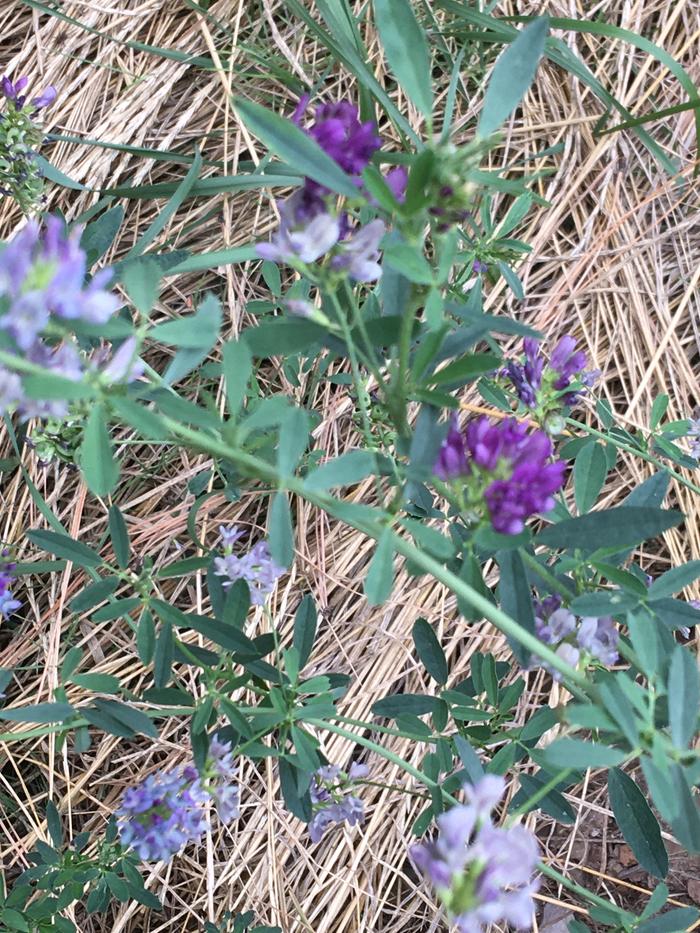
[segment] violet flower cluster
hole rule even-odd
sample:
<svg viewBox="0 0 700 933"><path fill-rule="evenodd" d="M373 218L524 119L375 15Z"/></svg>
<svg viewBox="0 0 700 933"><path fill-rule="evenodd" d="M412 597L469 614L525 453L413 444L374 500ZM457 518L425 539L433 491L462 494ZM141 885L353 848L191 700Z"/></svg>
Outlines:
<svg viewBox="0 0 700 933"><path fill-rule="evenodd" d="M63 378L79 382L87 372L109 384L133 380L143 372L143 365L136 357L136 340L129 337L113 355L108 349L99 350L89 361L84 359L74 342L68 339L56 345L47 341L45 332L64 333L73 320L99 325L106 323L119 307L118 297L104 287L111 276L110 270L104 269L95 274L88 285L84 285L87 269L86 255L79 243L80 230L67 234L60 218L49 216L43 232L36 221L31 220L0 252L0 336L4 350ZM21 375L10 367L0 366L0 413L15 410L23 417L60 418L67 414L68 406L64 400L32 400L25 394Z"/></svg>
<svg viewBox="0 0 700 933"><path fill-rule="evenodd" d="M328 765L321 768L312 777L310 793L314 814L309 824L309 834L313 843L318 843L330 825L347 822L349 826L356 826L364 820L364 802L358 797L347 793L356 781L363 779L368 775L368 767L360 763L353 763L346 774L337 765Z"/></svg>
<svg viewBox="0 0 700 933"><path fill-rule="evenodd" d="M585 667L593 658L608 668L618 661L619 632L611 616L578 618L566 608L562 607L560 598L555 595L535 602L535 631L540 640L555 649L555 653L570 666L576 668L581 664ZM555 680L560 681L562 675L545 662L540 662L542 667L550 673Z"/></svg>
<svg viewBox="0 0 700 933"><path fill-rule="evenodd" d="M597 370L586 371L587 360L585 352L576 349L576 340L568 334L559 340L547 361L540 349L540 342L532 338L524 338L524 357L519 361L509 360L501 373L512 384L520 401L535 414L536 420L553 433L561 433L564 426L561 409L573 407L581 398L586 390L592 386L600 374Z"/></svg>
<svg viewBox="0 0 700 933"><path fill-rule="evenodd" d="M511 535L521 533L529 516L550 511L555 503L553 496L563 485L566 465L563 461L550 462L553 452L552 443L545 432L538 430L529 432L526 424L511 418L493 423L485 416L469 422L464 431L460 431L456 417L452 420L447 436L440 449L434 472L439 479L459 484L465 513L477 521L487 512L495 532Z"/></svg>
<svg viewBox="0 0 700 933"><path fill-rule="evenodd" d="M334 192L312 179L306 178L302 187L280 205L280 226L269 243L258 244L257 253L262 258L299 267L316 261L327 254L331 254L329 268L334 272L347 275L355 282L370 282L379 279L382 271L379 262L379 245L386 229L383 221L377 219L362 227L351 228L346 214L337 212ZM360 195L362 187L361 175L382 142L372 121L361 122L357 108L347 100L319 105L315 110L313 122L305 131L354 181ZM399 168L388 173L386 181L398 200L402 199L406 181L405 169ZM306 96L301 100L292 121L300 125L309 100Z"/></svg>
<svg viewBox="0 0 700 933"><path fill-rule="evenodd" d="M9 551L5 549L0 556L0 619L8 617L21 606L21 602L13 597L11 590L13 578L13 574L16 564L8 560L9 555Z"/></svg>
<svg viewBox="0 0 700 933"><path fill-rule="evenodd" d="M416 866L436 888L439 896L460 933L479 933L493 923L506 922L516 929L530 929L532 925L533 896L539 885L533 876L539 856L538 843L533 834L521 824L506 828L495 825L491 814L505 791L505 780L500 776L486 775L476 785L464 787L467 804L454 807L437 818L439 834L433 842L415 844L410 849L410 857Z"/></svg>
<svg viewBox="0 0 700 933"><path fill-rule="evenodd" d="M13 82L7 75L0 82L0 92L5 100L5 110L0 116L0 195L13 197L25 213L40 207L44 200L43 193L44 182L36 157L36 150L42 141L43 135L36 122L39 111L53 103L57 95L56 89L50 86L29 101L25 93L30 79L24 75Z"/></svg>
<svg viewBox="0 0 700 933"><path fill-rule="evenodd" d="M699 461L700 461L700 418L690 420L690 427L687 435L691 440L690 456Z"/></svg>
<svg viewBox="0 0 700 933"><path fill-rule="evenodd" d="M275 562L271 556L267 542L263 540L258 542L249 550L241 556L233 555L233 546L245 533L235 528L219 527L224 547L224 556L214 558L215 575L225 578L222 584L225 589L230 588L238 579L244 579L248 584L252 605L262 606L274 588L278 578L284 573L284 569Z"/></svg>
<svg viewBox="0 0 700 933"><path fill-rule="evenodd" d="M207 806L211 799L215 802L220 819L227 822L239 815L239 787L233 782L236 773L230 744L221 742L214 737L209 748L209 756L202 777L192 763L178 769L163 770L148 776L141 784L126 791L116 815L121 841L124 846L133 848L143 861L167 861L185 845L199 840L208 827Z"/></svg>

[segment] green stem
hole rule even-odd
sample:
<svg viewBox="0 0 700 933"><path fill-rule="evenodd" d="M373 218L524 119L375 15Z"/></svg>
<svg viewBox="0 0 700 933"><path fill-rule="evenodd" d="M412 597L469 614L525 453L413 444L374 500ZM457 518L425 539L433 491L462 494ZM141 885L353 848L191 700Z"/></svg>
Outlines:
<svg viewBox="0 0 700 933"><path fill-rule="evenodd" d="M584 423L568 417L566 423L594 437L598 438L655 466L659 469L667 472L680 483L700 495L700 486L687 479L653 455L632 446L610 435L600 431Z"/></svg>

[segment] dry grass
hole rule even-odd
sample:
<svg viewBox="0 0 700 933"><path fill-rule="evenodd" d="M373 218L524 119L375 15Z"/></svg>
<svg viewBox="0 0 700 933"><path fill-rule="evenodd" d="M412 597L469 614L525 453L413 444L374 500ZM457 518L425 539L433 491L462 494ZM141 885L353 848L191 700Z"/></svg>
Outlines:
<svg viewBox="0 0 700 933"><path fill-rule="evenodd" d="M583 341L603 374L602 391L623 424L645 426L655 394L669 392L671 418L686 417L698 400L700 235L691 162L694 144L691 113L684 113L654 130L684 160L685 186L665 177L632 135L592 136L602 106L569 75L547 65L502 146L510 160L561 142L565 145L539 189L553 206L534 210L522 235L534 248L521 270L528 297L520 304L498 286L487 297L491 311L512 313L554 335L572 331ZM327 55L286 19L283 3L214 0L209 13L226 26L223 32L179 0L66 0L62 8L109 40L7 0L0 6L5 70L60 87L60 101L47 114L50 131L121 144L187 151L202 141L209 175L263 155L237 121L225 92L230 88L290 108L294 99L268 67L271 60L298 77L323 73ZM166 898L165 913L149 915L134 905L91 919L78 909L74 920L83 932L196 931L227 910L253 909L258 919L297 933L427 933L445 928L429 893L417 881L406 861L406 840L422 801L386 788L367 788L368 818L362 830L335 833L319 846L309 846L303 826L284 810L271 763L242 761L243 813L239 823L216 832L168 866L147 869L150 889ZM489 650L506 656L503 638L488 625L464 623L447 591L429 580L400 574L391 601L378 610L368 608L361 594L369 543L298 502L298 550L293 570L272 601L273 614L287 634L300 593L311 591L325 612L312 668L351 673L353 686L341 709L348 717L369 718L371 703L388 692L429 688L411 650L410 629L419 614L429 618L441 635L455 681L466 673L472 653ZM176 719L163 724L160 741L125 741L99 734L83 756L49 738L2 744L0 755L0 854L9 875L27 865L26 853L45 832L43 816L47 795L56 802L70 827L100 831L124 787L163 763L185 759L187 729ZM20 624L0 630L0 666L18 670L11 697L16 704L49 700L67 631L87 653L84 669L117 674L125 687L137 691L149 684L127 625L76 620L66 605L85 583L82 574L69 567L64 573L27 578ZM119 496L136 552L161 564L187 545L188 480L209 467L205 457L128 446ZM636 903L649 880L624 865L603 786L594 774L567 797L579 816L573 833L536 819L548 862L623 903ZM547 11L560 16L596 15L655 39L687 66L696 81L700 10L692 0L604 0L593 7L573 0L549 0ZM267 232L273 219L266 195L249 194L188 201L166 231L168 244L200 251L242 244ZM643 54L605 39L567 36L609 90L636 112L669 106L684 99L675 79ZM183 167L96 147L57 143L48 154L65 173L91 187L179 179ZM255 265L243 265L171 280L163 292L159 313L176 316L206 287L225 298L227 332L236 332L249 320L245 303L267 293ZM87 495L75 472L41 467L27 453L24 464L43 496L72 535L95 542L105 530L107 504ZM314 402L325 418L316 433L318 447L341 453L352 437L352 404L341 387L323 383ZM17 473L3 483L1 538L30 558L22 533L44 522ZM656 570L700 555L697 503L679 486L671 494L691 520L642 559ZM211 498L199 515L199 536L212 543L220 520L260 530L265 524L264 503L254 494L233 505ZM129 48L125 40L161 45L196 55L218 54L227 67L216 74ZM608 482L606 501L612 504L649 473L645 464L623 455ZM155 213L154 203L127 203L128 217L110 260L125 253ZM74 217L97 200L97 193L52 191L49 206ZM562 691L532 674L517 718L542 701L559 702ZM185 609L205 610L204 582L197 578L167 593ZM370 756L373 778L389 785L407 785L403 772ZM670 877L671 894L688 904L689 867L677 861ZM345 764L354 750L347 742L331 738L324 747L329 759ZM424 750L410 741L393 740L390 748L418 766ZM0 233L6 234L21 220L9 204L0 204ZM348 94L348 78L335 70L325 83L328 93ZM504 0L497 11L535 12L541 4ZM573 905L568 895L550 888L542 899ZM367 36L379 77L383 74L377 41ZM294 395L280 370L270 370L269 378ZM265 50L268 58L258 65L250 49ZM267 621L258 616L251 628L263 631Z"/></svg>

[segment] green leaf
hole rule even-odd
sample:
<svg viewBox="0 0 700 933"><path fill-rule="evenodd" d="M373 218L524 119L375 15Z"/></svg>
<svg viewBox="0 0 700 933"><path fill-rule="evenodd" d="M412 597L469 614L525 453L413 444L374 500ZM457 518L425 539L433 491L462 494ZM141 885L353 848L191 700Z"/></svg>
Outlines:
<svg viewBox="0 0 700 933"><path fill-rule="evenodd" d="M355 485L376 471L376 457L374 453L367 450L357 449L348 451L335 459L327 461L322 464L305 478L304 483L307 489L314 491L324 491L338 486Z"/></svg>
<svg viewBox="0 0 700 933"><path fill-rule="evenodd" d="M661 657L661 645L656 630L656 624L653 616L645 607L640 607L633 611L629 611L625 614L628 631L633 648L643 672L650 678L659 672Z"/></svg>
<svg viewBox="0 0 700 933"><path fill-rule="evenodd" d="M297 649L299 660L299 668L302 669L308 660L315 640L317 623L317 614L312 595L306 594L301 601L295 615L293 634L293 646Z"/></svg>
<svg viewBox="0 0 700 933"><path fill-rule="evenodd" d="M502 610L516 620L527 633L534 634L535 628L534 613L529 583L522 558L518 550L499 550L496 554L496 560L500 569L499 596ZM509 636L508 641L517 659L524 665L529 664L531 654L514 638Z"/></svg>
<svg viewBox="0 0 700 933"><path fill-rule="evenodd" d="M656 430L665 414L669 404L669 396L665 394L661 394L654 399L652 406L650 418L650 427L652 431Z"/></svg>
<svg viewBox="0 0 700 933"><path fill-rule="evenodd" d="M72 380L56 374L48 372L40 375L34 374L25 376L22 385L24 391L29 398L40 400L82 400L91 399L94 395L94 389L86 383Z"/></svg>
<svg viewBox="0 0 700 933"><path fill-rule="evenodd" d="M149 665L153 662L156 640L155 626L152 614L148 608L144 608L139 619L136 636L137 648L138 654L141 661L144 665Z"/></svg>
<svg viewBox="0 0 700 933"><path fill-rule="evenodd" d="M195 314L181 317L153 326L147 334L150 339L181 348L196 350L209 350L216 341L221 324L221 308L218 300L213 294L207 294Z"/></svg>
<svg viewBox="0 0 700 933"><path fill-rule="evenodd" d="M314 346L325 337L325 329L311 321L298 318L286 318L280 317L265 321L254 327L245 328L244 335L245 341L254 357L268 357L278 355L288 356L303 350L312 355Z"/></svg>
<svg viewBox="0 0 700 933"><path fill-rule="evenodd" d="M576 815L564 796L558 790L552 789L525 812L529 812L533 809L539 809L561 823L567 825L575 823ZM511 806L518 808L523 806L545 786L549 779L549 775L544 771L537 775L530 775L523 773L519 775L520 790L513 799Z"/></svg>
<svg viewBox="0 0 700 933"><path fill-rule="evenodd" d="M536 543L554 548L588 551L595 551L602 547L612 548L632 546L654 537L679 524L685 519L678 511L636 506L620 506L601 512L593 512L576 518L566 519L548 527L537 536Z"/></svg>
<svg viewBox="0 0 700 933"><path fill-rule="evenodd" d="M49 723L64 722L74 715L75 711L70 704L62 702L47 702L19 708L0 708L0 719L18 722L28 722L45 724Z"/></svg>
<svg viewBox="0 0 700 933"><path fill-rule="evenodd" d="M309 436L309 416L303 408L293 408L281 426L280 430L277 463L279 472L283 478L293 475L298 463L308 444Z"/></svg>
<svg viewBox="0 0 700 933"><path fill-rule="evenodd" d="M112 505L109 510L108 517L108 522L111 541L117 563L120 569L127 569L130 558L130 548L128 530L123 516L118 506Z"/></svg>
<svg viewBox="0 0 700 933"><path fill-rule="evenodd" d="M623 673L619 675L614 675L606 679L599 688L604 708L614 720L616 724L633 749L639 741L639 731L634 711L618 680L627 676Z"/></svg>
<svg viewBox="0 0 700 933"><path fill-rule="evenodd" d="M675 567L667 571L651 583L648 589L649 599L653 600L671 596L683 589L700 576L700 560L693 560L681 566Z"/></svg>
<svg viewBox="0 0 700 933"><path fill-rule="evenodd" d="M155 261L147 257L143 257L125 262L121 275L121 280L133 304L141 314L148 316L156 303L159 294L161 270Z"/></svg>
<svg viewBox="0 0 700 933"><path fill-rule="evenodd" d="M121 582L118 578L112 577L99 580L87 586L77 595L73 599L69 604L71 611L78 613L87 611L106 599L117 589Z"/></svg>
<svg viewBox="0 0 700 933"><path fill-rule="evenodd" d="M415 247L403 242L399 242L389 245L384 251L384 262L390 267L401 273L406 279L417 284L429 285L433 284L434 274L431 265L419 250Z"/></svg>
<svg viewBox="0 0 700 933"><path fill-rule="evenodd" d="M671 734L674 745L679 749L687 748L696 731L700 704L700 678L698 674L697 662L689 650L678 644L673 652L669 669L667 689L668 693L669 719Z"/></svg>
<svg viewBox="0 0 700 933"><path fill-rule="evenodd" d="M270 507L268 537L271 556L276 563L285 568L291 567L294 557L294 534L289 501L287 495L281 491L274 494Z"/></svg>
<svg viewBox="0 0 700 933"><path fill-rule="evenodd" d="M80 238L80 246L87 254L88 267L94 265L107 251L113 244L124 217L124 210L121 205L117 205L102 213L85 227Z"/></svg>
<svg viewBox="0 0 700 933"><path fill-rule="evenodd" d="M497 368L501 359L494 354L484 353L473 353L457 359L435 373L426 380L427 385L446 385L452 383L463 384Z"/></svg>
<svg viewBox="0 0 700 933"><path fill-rule="evenodd" d="M492 134L499 128L518 105L533 81L538 63L543 53L549 26L548 17L539 17L523 28L512 42L497 59L489 80L477 129L478 135L483 138Z"/></svg>
<svg viewBox="0 0 700 933"><path fill-rule="evenodd" d="M351 179L329 155L310 137L288 119L281 116L254 102L237 97L235 104L237 110L247 127L274 153L301 173L335 192L354 198L357 194L357 189Z"/></svg>
<svg viewBox="0 0 700 933"><path fill-rule="evenodd" d="M226 383L226 395L229 414L233 417L237 415L244 401L249 381L252 374L252 359L250 350L245 340L229 340L224 345L222 355L222 368Z"/></svg>
<svg viewBox="0 0 700 933"><path fill-rule="evenodd" d="M427 119L431 116L433 103L430 52L424 33L416 19L409 0L374 0L374 17L388 64L396 77L401 87Z"/></svg>
<svg viewBox="0 0 700 933"><path fill-rule="evenodd" d="M63 534L45 530L36 530L26 533L29 540L42 549L59 557L66 558L78 566L85 568L93 568L102 565L102 560L98 553L86 545Z"/></svg>
<svg viewBox="0 0 700 933"><path fill-rule="evenodd" d="M158 738L158 732L152 720L143 712L117 700L109 699L95 699L94 707L126 725L136 733L140 733L153 738Z"/></svg>
<svg viewBox="0 0 700 933"><path fill-rule="evenodd" d="M83 674L76 674L70 677L70 682L83 688L94 692L107 693L116 693L122 688L119 679L112 675L97 673L85 673Z"/></svg>
<svg viewBox="0 0 700 933"><path fill-rule="evenodd" d="M595 503L605 480L608 471L606 454L602 445L596 442L590 442L585 444L576 457L574 464L574 492L577 509L580 515L588 513Z"/></svg>
<svg viewBox="0 0 700 933"><path fill-rule="evenodd" d="M412 630L412 635L416 651L419 658L427 671L434 680L441 685L446 684L448 677L448 669L446 657L438 639L429 623L423 618L418 618L415 623Z"/></svg>
<svg viewBox="0 0 700 933"><path fill-rule="evenodd" d="M691 928L699 915L698 909L690 907L684 907L671 910L642 922L639 926L635 927L635 933L682 933Z"/></svg>
<svg viewBox="0 0 700 933"><path fill-rule="evenodd" d="M62 845L63 837L62 822L57 808L53 801L48 800L46 806L46 810L47 828L53 845L58 848Z"/></svg>
<svg viewBox="0 0 700 933"><path fill-rule="evenodd" d="M456 733L453 738L457 753L467 773L472 784L476 784L484 774L483 766L477 754L467 739Z"/></svg>
<svg viewBox="0 0 700 933"><path fill-rule="evenodd" d="M679 842L690 851L696 853L700 852L700 814L697 797L691 791L688 780L680 765L674 764L671 768L671 794L675 798L677 815L671 822L674 834Z"/></svg>
<svg viewBox="0 0 700 933"><path fill-rule="evenodd" d="M174 642L172 630L172 625L168 622L162 623L162 625L156 641L154 653L154 683L157 688L161 688L167 686L171 676L171 671L174 654Z"/></svg>
<svg viewBox="0 0 700 933"><path fill-rule="evenodd" d="M655 877L664 878L668 871L668 856L662 840L659 824L635 782L618 768L612 768L608 774L608 791L611 805L615 818L624 837L641 866Z"/></svg>
<svg viewBox="0 0 700 933"><path fill-rule="evenodd" d="M547 763L557 768L586 769L594 767L609 767L617 765L623 761L626 756L625 752L605 745L592 743L570 738L562 738L556 740L544 750L543 756Z"/></svg>
<svg viewBox="0 0 700 933"><path fill-rule="evenodd" d="M105 496L113 490L118 479L120 470L118 462L115 460L113 446L106 422L106 413L102 404L97 404L91 410L87 420L79 453L79 462L87 485L91 492L98 496Z"/></svg>
<svg viewBox="0 0 700 933"><path fill-rule="evenodd" d="M391 592L393 584L393 560L394 554L392 530L386 527L382 532L377 542L375 551L371 561L364 582L364 591L369 605L380 605L387 599Z"/></svg>
<svg viewBox="0 0 700 933"><path fill-rule="evenodd" d="M440 702L438 698L424 695L403 693L386 697L376 702L372 706L373 715L389 718L395 718L402 715L410 715L419 716L431 713L437 708Z"/></svg>

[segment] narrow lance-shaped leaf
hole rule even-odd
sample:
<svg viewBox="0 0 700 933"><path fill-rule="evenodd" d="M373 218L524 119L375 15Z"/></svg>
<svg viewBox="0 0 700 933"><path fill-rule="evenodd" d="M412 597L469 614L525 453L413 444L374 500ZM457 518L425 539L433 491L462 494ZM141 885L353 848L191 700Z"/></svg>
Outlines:
<svg viewBox="0 0 700 933"><path fill-rule="evenodd" d="M447 661L439 641L433 629L425 619L419 618L413 626L412 635L417 654L427 671L436 682L443 685L448 681L448 670Z"/></svg>
<svg viewBox="0 0 700 933"><path fill-rule="evenodd" d="M96 405L89 414L84 433L79 455L80 464L87 486L95 495L104 496L111 492L115 485L119 476L119 465L114 456L113 446L106 423L106 414L102 405Z"/></svg>
<svg viewBox="0 0 700 933"><path fill-rule="evenodd" d="M374 8L375 20L388 63L402 88L424 116L431 117L433 103L430 54L425 35L415 17L410 0L374 0Z"/></svg>
<svg viewBox="0 0 700 933"><path fill-rule="evenodd" d="M664 878L668 870L668 858L663 842L659 826L642 793L632 779L618 768L612 768L608 775L608 790L612 809L621 831L641 866L657 878Z"/></svg>

